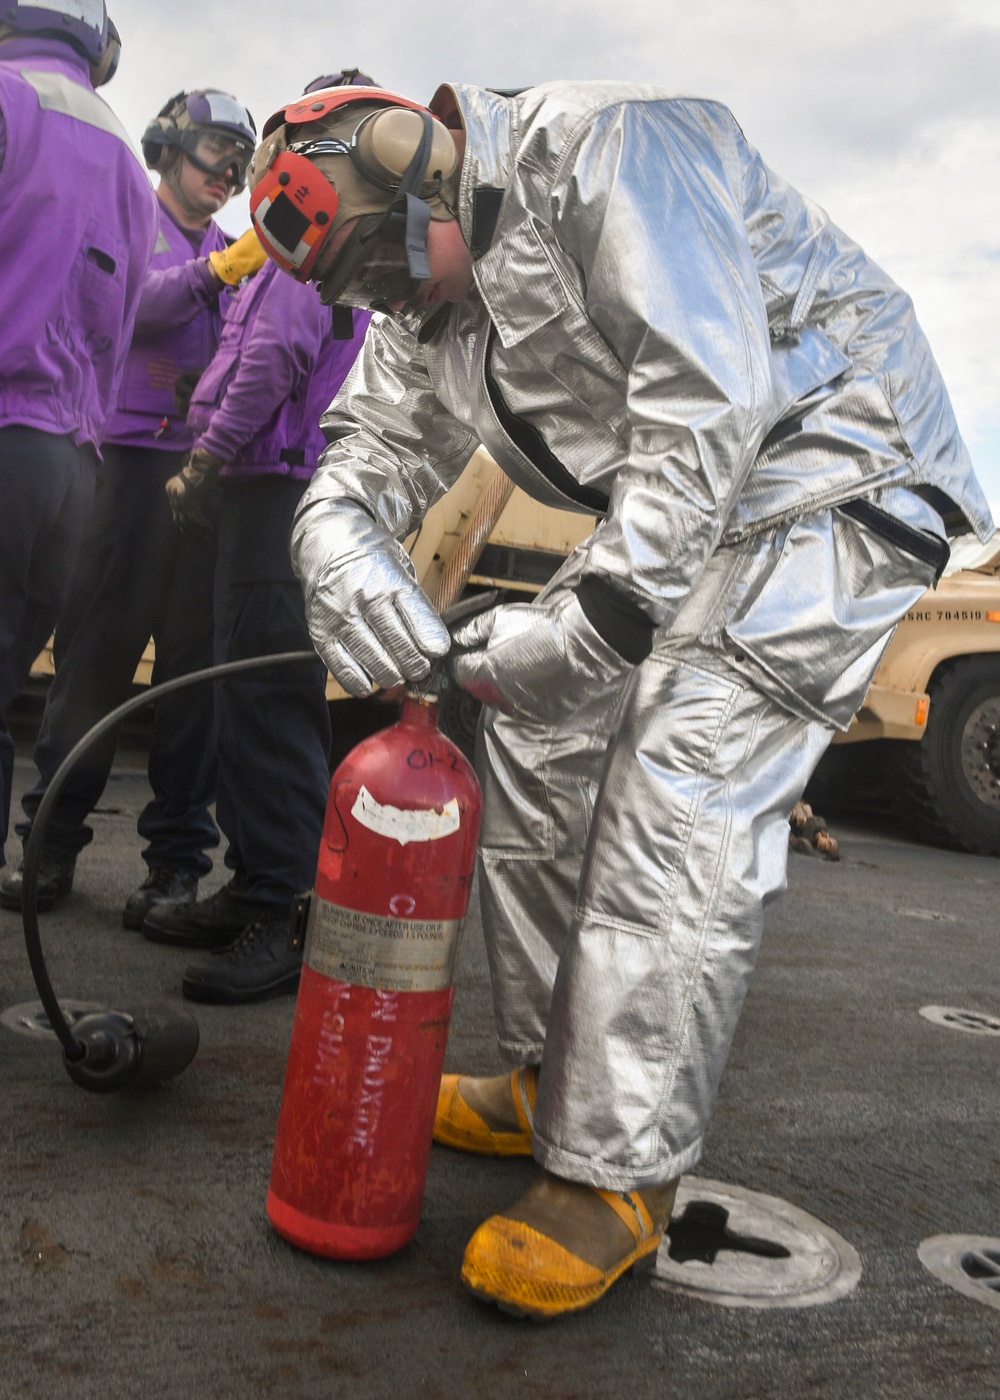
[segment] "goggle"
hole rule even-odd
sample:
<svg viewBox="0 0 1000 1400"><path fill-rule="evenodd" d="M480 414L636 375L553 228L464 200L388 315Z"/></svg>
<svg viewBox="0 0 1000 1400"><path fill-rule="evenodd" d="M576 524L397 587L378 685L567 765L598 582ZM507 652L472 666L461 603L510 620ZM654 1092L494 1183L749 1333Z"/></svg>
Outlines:
<svg viewBox="0 0 1000 1400"><path fill-rule="evenodd" d="M402 221L392 219L391 214L360 217L339 251L332 270L318 282L321 302L386 312L393 303L408 302L416 293L421 281L411 274Z"/></svg>
<svg viewBox="0 0 1000 1400"><path fill-rule="evenodd" d="M254 148L251 143L227 133L196 128L178 131L176 138L178 144L194 166L204 174L225 176L237 189L241 189L245 183L247 168L252 157Z"/></svg>

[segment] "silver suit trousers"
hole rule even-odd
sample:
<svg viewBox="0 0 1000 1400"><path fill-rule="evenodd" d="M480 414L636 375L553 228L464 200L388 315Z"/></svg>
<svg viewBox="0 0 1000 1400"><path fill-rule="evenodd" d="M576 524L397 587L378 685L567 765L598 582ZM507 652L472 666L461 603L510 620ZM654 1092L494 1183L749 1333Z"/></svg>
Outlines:
<svg viewBox="0 0 1000 1400"><path fill-rule="evenodd" d="M480 729L477 762L485 798L480 854L480 892L501 1053L510 1064L541 1064L533 1152L542 1167L567 1178L615 1190L667 1181L696 1165L761 940L764 907L786 884L789 814L835 730L860 704L896 621L931 582L930 569L837 512L825 511L716 557L672 628L659 631L647 661L581 697L575 725L550 727L489 711ZM941 521L913 498L911 516L938 534ZM570 560L548 589L573 583Z"/></svg>

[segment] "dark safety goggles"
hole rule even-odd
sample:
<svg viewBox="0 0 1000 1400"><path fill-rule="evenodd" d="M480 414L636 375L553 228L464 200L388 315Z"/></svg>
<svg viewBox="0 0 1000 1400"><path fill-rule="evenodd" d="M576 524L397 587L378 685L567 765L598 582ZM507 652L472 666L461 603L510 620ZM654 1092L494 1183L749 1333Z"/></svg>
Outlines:
<svg viewBox="0 0 1000 1400"><path fill-rule="evenodd" d="M244 186L248 167L254 148L252 144L227 132L194 128L180 131L176 135L175 140L195 167L204 174L224 176L229 183L240 189Z"/></svg>
<svg viewBox="0 0 1000 1400"><path fill-rule="evenodd" d="M407 302L417 293L421 281L412 276L405 238L405 220L393 217L391 210L389 215L372 215L359 218L341 248L330 271L318 282L321 302L386 312L392 303Z"/></svg>

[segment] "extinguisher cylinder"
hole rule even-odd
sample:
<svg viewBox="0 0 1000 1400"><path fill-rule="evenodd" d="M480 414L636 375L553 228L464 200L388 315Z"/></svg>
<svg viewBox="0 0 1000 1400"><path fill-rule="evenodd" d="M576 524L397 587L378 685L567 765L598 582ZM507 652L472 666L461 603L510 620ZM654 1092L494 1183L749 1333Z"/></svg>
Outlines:
<svg viewBox="0 0 1000 1400"><path fill-rule="evenodd" d="M479 785L465 757L437 728L437 704L430 700L408 695L398 723L358 744L334 773L308 919L303 970L297 1000L267 1201L268 1218L281 1236L309 1252L345 1259L377 1258L396 1251L411 1239L418 1225L430 1151L434 1114L454 996L454 970L472 884L481 808Z"/></svg>

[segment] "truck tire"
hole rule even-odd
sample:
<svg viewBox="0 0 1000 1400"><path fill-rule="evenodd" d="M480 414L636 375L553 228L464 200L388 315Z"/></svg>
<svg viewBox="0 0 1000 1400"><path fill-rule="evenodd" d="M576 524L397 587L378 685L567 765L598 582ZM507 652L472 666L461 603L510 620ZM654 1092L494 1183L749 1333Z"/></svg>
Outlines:
<svg viewBox="0 0 1000 1400"><path fill-rule="evenodd" d="M896 796L902 814L921 836L977 854L1000 856L1000 656L965 657L941 666L929 685L930 705L925 736L921 742L896 744L899 780Z"/></svg>
<svg viewBox="0 0 1000 1400"><path fill-rule="evenodd" d="M847 744L831 744L820 760L804 791L803 798L813 809L827 815L880 813L895 816L895 805L890 796L898 779L886 773L892 761L891 751L898 746L889 740L878 739Z"/></svg>

